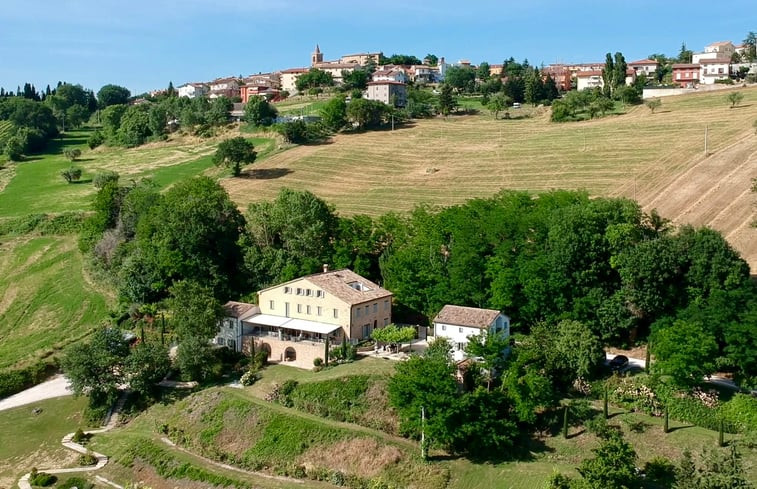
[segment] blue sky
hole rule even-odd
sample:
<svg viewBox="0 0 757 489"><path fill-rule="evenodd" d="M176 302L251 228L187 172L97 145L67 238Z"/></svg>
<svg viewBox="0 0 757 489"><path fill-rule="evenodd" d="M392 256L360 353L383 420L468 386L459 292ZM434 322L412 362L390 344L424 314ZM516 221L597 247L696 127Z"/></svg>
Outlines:
<svg viewBox="0 0 757 489"><path fill-rule="evenodd" d="M500 63L505 57L526 58L533 64L602 61L606 52L622 51L629 62L658 51L670 55L677 53L683 40L694 52L717 40L740 42L749 30L757 30L757 4L752 0L666 2L657 0L615 1L562 0L484 1L342 0L311 1L295 0L191 0L175 1L153 0L2 0L0 7L0 86L11 89L28 81L40 88L64 79L97 90L106 83L117 83L136 93L167 86L170 79L176 86L189 81L206 81L220 76L241 75L307 65L316 42L329 60L353 52L376 51L424 56L430 52L451 61L462 59Z"/></svg>

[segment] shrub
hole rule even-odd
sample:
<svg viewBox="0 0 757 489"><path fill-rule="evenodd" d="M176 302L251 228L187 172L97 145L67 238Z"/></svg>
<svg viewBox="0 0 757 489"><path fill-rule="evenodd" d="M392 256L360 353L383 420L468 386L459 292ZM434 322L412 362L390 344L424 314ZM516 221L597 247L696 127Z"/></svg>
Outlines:
<svg viewBox="0 0 757 489"><path fill-rule="evenodd" d="M644 465L643 471L646 479L660 487L672 487L676 480L676 467L669 459L662 457L655 457Z"/></svg>
<svg viewBox="0 0 757 489"><path fill-rule="evenodd" d="M80 180L82 173L81 168L75 167L73 166L61 172L62 177L69 183L71 183Z"/></svg>
<svg viewBox="0 0 757 489"><path fill-rule="evenodd" d="M318 357L313 360L314 367L321 367L323 364L323 359L319 357Z"/></svg>
<svg viewBox="0 0 757 489"><path fill-rule="evenodd" d="M32 486L36 486L45 487L53 485L57 480L57 476L43 472L38 472L36 468L34 468L30 477L29 482Z"/></svg>
<svg viewBox="0 0 757 489"><path fill-rule="evenodd" d="M254 384L259 378L259 374L258 374L257 370L250 369L241 376L240 381L241 385L246 386L250 386Z"/></svg>
<svg viewBox="0 0 757 489"><path fill-rule="evenodd" d="M79 464L83 466L89 466L96 465L97 463L97 459L90 451L86 451L88 452L79 456Z"/></svg>
<svg viewBox="0 0 757 489"><path fill-rule="evenodd" d="M72 442L82 444L87 442L89 438L89 436L83 432L82 428L78 428L74 434L72 438Z"/></svg>
<svg viewBox="0 0 757 489"><path fill-rule="evenodd" d="M103 188L107 184L111 182L118 182L119 178L119 174L114 171L106 170L97 173L93 180L93 185L99 190Z"/></svg>
<svg viewBox="0 0 757 489"><path fill-rule="evenodd" d="M9 370L0 373L0 399L14 394L43 381L53 374L57 367L54 361L49 360L45 361L41 361L21 369ZM4 234L0 228L0 235Z"/></svg>
<svg viewBox="0 0 757 489"><path fill-rule="evenodd" d="M722 404L720 408L720 412L726 423L735 426L740 432L757 432L757 399L749 395L738 393L730 400Z"/></svg>
<svg viewBox="0 0 757 489"><path fill-rule="evenodd" d="M94 484L89 482L85 479L80 477L71 477L62 483L58 485L58 489L94 489Z"/></svg>
<svg viewBox="0 0 757 489"><path fill-rule="evenodd" d="M95 132L91 134L87 141L87 144L90 149L94 149L101 145L105 142L105 136L100 130L96 130Z"/></svg>
<svg viewBox="0 0 757 489"><path fill-rule="evenodd" d="M589 432L594 434L598 437L603 439L607 439L616 428L608 424L608 423L603 414L599 414L594 417L586 422L585 425L586 428Z"/></svg>
<svg viewBox="0 0 757 489"><path fill-rule="evenodd" d="M82 153L80 149L76 148L72 149L66 149L63 153L66 158L73 162L74 161L80 157Z"/></svg>

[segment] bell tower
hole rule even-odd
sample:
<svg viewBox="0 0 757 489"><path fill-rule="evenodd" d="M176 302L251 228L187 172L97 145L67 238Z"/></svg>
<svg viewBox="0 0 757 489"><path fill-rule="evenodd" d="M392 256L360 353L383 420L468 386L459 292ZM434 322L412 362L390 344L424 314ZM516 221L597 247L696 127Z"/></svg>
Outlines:
<svg viewBox="0 0 757 489"><path fill-rule="evenodd" d="M316 45L315 51L311 54L311 66L315 66L316 64L324 62L323 61L323 54L320 50L319 45Z"/></svg>

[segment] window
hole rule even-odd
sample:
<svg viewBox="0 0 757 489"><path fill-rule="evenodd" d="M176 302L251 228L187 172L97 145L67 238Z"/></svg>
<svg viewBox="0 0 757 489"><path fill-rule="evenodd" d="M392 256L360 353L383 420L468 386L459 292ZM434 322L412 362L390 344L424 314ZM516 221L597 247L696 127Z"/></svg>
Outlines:
<svg viewBox="0 0 757 489"><path fill-rule="evenodd" d="M227 341L227 345L230 349L236 351L236 341L234 340L230 339L228 340Z"/></svg>
<svg viewBox="0 0 757 489"><path fill-rule="evenodd" d="M305 295L307 296L311 296L312 295L312 291L311 289L307 289L305 290L306 294Z"/></svg>
<svg viewBox="0 0 757 489"><path fill-rule="evenodd" d="M446 325L441 325L441 329L442 331L446 331Z"/></svg>
<svg viewBox="0 0 757 489"><path fill-rule="evenodd" d="M302 313L302 304L297 304L297 311L298 313Z"/></svg>
<svg viewBox="0 0 757 489"><path fill-rule="evenodd" d="M680 71L679 73L676 73L676 79L680 80L681 76L681 75Z"/></svg>
<svg viewBox="0 0 757 489"><path fill-rule="evenodd" d="M390 305L390 301L389 300L385 300L384 303L384 308L385 310L389 310Z"/></svg>
<svg viewBox="0 0 757 489"><path fill-rule="evenodd" d="M387 326L389 323L389 318L384 318L384 326Z"/></svg>
<svg viewBox="0 0 757 489"><path fill-rule="evenodd" d="M321 316L322 314L322 308L321 306L317 306L317 316Z"/></svg>
<svg viewBox="0 0 757 489"><path fill-rule="evenodd" d="M306 307L306 312L309 316L311 313L311 307L312 306L308 305Z"/></svg>
<svg viewBox="0 0 757 489"><path fill-rule="evenodd" d="M367 316L369 313L369 305L365 305L365 315Z"/></svg>
<svg viewBox="0 0 757 489"><path fill-rule="evenodd" d="M338 309L334 308L333 311L333 316L334 318L338 318Z"/></svg>
<svg viewBox="0 0 757 489"><path fill-rule="evenodd" d="M321 290L316 290L316 297L320 297L320 298L324 297L324 292Z"/></svg>
<svg viewBox="0 0 757 489"><path fill-rule="evenodd" d="M272 310L274 310L274 300L270 300L269 303L269 308Z"/></svg>
<svg viewBox="0 0 757 489"><path fill-rule="evenodd" d="M379 304L375 303L373 305L373 313L377 313L378 311L378 305Z"/></svg>
<svg viewBox="0 0 757 489"><path fill-rule="evenodd" d="M222 346L226 343L225 342L224 338L218 337L216 339L216 344Z"/></svg>
<svg viewBox="0 0 757 489"><path fill-rule="evenodd" d="M296 295L302 295L303 291L303 289L298 287L296 290Z"/></svg>
<svg viewBox="0 0 757 489"><path fill-rule="evenodd" d="M287 294L291 294L291 287L285 286L284 289L284 293Z"/></svg>
<svg viewBox="0 0 757 489"><path fill-rule="evenodd" d="M461 326L459 329L459 333L463 333L463 329Z"/></svg>
<svg viewBox="0 0 757 489"><path fill-rule="evenodd" d="M359 307L355 309L355 317L360 317L361 315L361 310Z"/></svg>

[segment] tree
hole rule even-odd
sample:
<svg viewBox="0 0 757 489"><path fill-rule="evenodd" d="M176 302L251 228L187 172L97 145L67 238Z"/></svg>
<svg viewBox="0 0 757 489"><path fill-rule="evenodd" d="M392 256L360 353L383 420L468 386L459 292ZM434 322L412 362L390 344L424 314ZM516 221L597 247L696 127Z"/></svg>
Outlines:
<svg viewBox="0 0 757 489"><path fill-rule="evenodd" d="M750 31L747 35L743 42L745 48L744 55L745 61L750 63L754 62L757 57L757 35L754 31Z"/></svg>
<svg viewBox="0 0 757 489"><path fill-rule="evenodd" d="M396 373L389 379L388 390L390 403L400 416L400 431L406 435L419 438L422 430L421 411L425 410L425 435L431 446L449 447L453 443L458 425L454 422L458 407L459 394L454 376L454 367L446 357L424 355L424 356L412 355L408 361L399 363L396 367Z"/></svg>
<svg viewBox="0 0 757 489"><path fill-rule="evenodd" d="M216 152L213 158L213 163L217 166L231 167L233 176L239 176L241 173L241 166L254 163L257 155L253 143L242 137L236 137L223 141L219 144Z"/></svg>
<svg viewBox="0 0 757 489"><path fill-rule="evenodd" d="M353 123L357 128L361 130L366 128L377 127L383 122L385 115L389 112L389 107L381 101L364 99L360 99L352 100L348 106L346 114L349 121Z"/></svg>
<svg viewBox="0 0 757 489"><path fill-rule="evenodd" d="M120 331L116 329L104 328L97 331L89 343L79 343L70 347L65 351L61 361L62 368L70 382L74 395L89 395L89 406L96 407L104 406L114 401L119 387L122 382L121 372L124 360L129 355L129 348Z"/></svg>
<svg viewBox="0 0 757 489"><path fill-rule="evenodd" d="M693 56L693 51L687 49L686 43L682 43L677 59L679 63L691 63Z"/></svg>
<svg viewBox="0 0 757 489"><path fill-rule="evenodd" d="M462 66L454 66L447 69L444 78L444 85L447 85L460 91L465 90L470 90L475 82L476 74L476 70L470 67Z"/></svg>
<svg viewBox="0 0 757 489"><path fill-rule="evenodd" d="M413 340L415 337L416 332L414 327L410 326L404 327L399 327L395 324L391 324L380 328L378 328L373 331L371 335L372 339L379 343L398 344L407 343Z"/></svg>
<svg viewBox="0 0 757 489"><path fill-rule="evenodd" d="M620 433L611 429L608 436L598 448L591 450L596 454L594 458L585 460L578 466L578 470L589 489L625 488L631 489L639 486L640 481L636 473L636 454L632 446L622 438Z"/></svg>
<svg viewBox="0 0 757 489"><path fill-rule="evenodd" d="M103 109L112 105L123 104L127 104L131 95L130 91L124 87L112 84L105 84L97 93L97 99L99 108Z"/></svg>
<svg viewBox="0 0 757 489"><path fill-rule="evenodd" d="M645 105L649 108L652 113L654 114L655 110L661 107L662 105L662 100L657 98L653 99L651 99L647 101Z"/></svg>
<svg viewBox="0 0 757 489"><path fill-rule="evenodd" d="M324 125L329 131L337 132L347 125L347 107L346 98L343 96L337 96L330 100L321 108L320 113Z"/></svg>
<svg viewBox="0 0 757 489"><path fill-rule="evenodd" d="M673 382L679 386L689 386L699 384L704 376L712 373L715 369L714 359L718 351L718 347L713 336L697 323L678 320L671 324L657 323L653 326L650 341L655 360L652 364L652 373L670 376Z"/></svg>
<svg viewBox="0 0 757 489"><path fill-rule="evenodd" d="M602 70L602 82L603 80L602 91L603 95L608 98L612 96L612 93L615 86L615 79L614 81L615 71L614 62L611 53L607 52L606 55L606 59L604 68Z"/></svg>
<svg viewBox="0 0 757 489"><path fill-rule="evenodd" d="M268 126L272 124L277 116L278 113L276 108L263 97L254 96L250 98L248 102L245 106L245 110L244 115L245 121L256 126Z"/></svg>
<svg viewBox="0 0 757 489"><path fill-rule="evenodd" d="M476 358L480 358L486 379L488 391L491 387L492 381L500 376L504 371L508 353L510 349L510 339L502 331L492 332L469 336L465 351L468 357Z"/></svg>
<svg viewBox="0 0 757 489"><path fill-rule="evenodd" d="M742 92L732 92L728 94L727 99L730 102L731 106L730 108L733 108L740 104L744 97Z"/></svg>
<svg viewBox="0 0 757 489"><path fill-rule="evenodd" d="M156 342L142 343L132 350L130 354L126 359L124 366L124 379L129 385L130 389L144 396L154 396L158 388L157 384L165 378L170 371L171 363L168 353L168 348Z"/></svg>
<svg viewBox="0 0 757 489"><path fill-rule="evenodd" d="M223 96L213 99L210 103L210 105L205 115L206 122L213 126L223 126L229 122L230 112L233 108L233 103L228 97Z"/></svg>
<svg viewBox="0 0 757 489"><path fill-rule="evenodd" d="M440 93L438 99L439 110L442 115L447 116L455 109L457 105L457 101L452 92L452 85L444 82L441 86Z"/></svg>
<svg viewBox="0 0 757 489"><path fill-rule="evenodd" d="M510 105L511 101L505 94L501 93L497 93L490 99L488 105L487 103L487 108L494 113L495 120L497 119L498 113L506 109Z"/></svg>
<svg viewBox="0 0 757 489"><path fill-rule="evenodd" d="M433 54L427 54L424 59L423 62L428 65L431 66L435 66L437 65L439 60L438 56L437 56Z"/></svg>
<svg viewBox="0 0 757 489"><path fill-rule="evenodd" d="M333 78L331 74L317 68L311 68L308 72L300 75L295 81L295 85L298 92L302 92L311 89L332 86L334 83Z"/></svg>
<svg viewBox="0 0 757 489"><path fill-rule="evenodd" d="M585 324L574 320L564 320L559 323L557 329L556 349L567 368L575 378L590 378L604 362L605 354L602 342Z"/></svg>
<svg viewBox="0 0 757 489"><path fill-rule="evenodd" d="M23 140L19 136L15 135L8 138L3 149L4 154L6 155L9 161L17 162L23 160L23 155L25 151L25 145Z"/></svg>
<svg viewBox="0 0 757 489"><path fill-rule="evenodd" d="M61 175L68 183L72 183L79 180L82 174L82 168L72 166L62 171Z"/></svg>
<svg viewBox="0 0 757 489"><path fill-rule="evenodd" d="M370 79L370 76L367 70L363 69L354 69L350 71L344 70L342 72L342 89L345 91L356 90L365 90Z"/></svg>
<svg viewBox="0 0 757 489"><path fill-rule="evenodd" d="M152 134L150 127L150 118L149 116L150 106L142 104L129 106L123 113L120 119L116 138L120 144L130 147L135 147L143 144ZM114 105L103 111L106 112L114 107L122 107L118 105Z"/></svg>
<svg viewBox="0 0 757 489"><path fill-rule="evenodd" d="M174 283L170 290L169 307L171 311L171 323L174 331L180 341L190 337L197 337L206 341L214 337L218 333L219 321L224 317L224 310L222 305L214 296L212 289L191 280L182 280Z"/></svg>
<svg viewBox="0 0 757 489"><path fill-rule="evenodd" d="M176 364L181 372L181 378L185 380L193 380L200 381L208 379L218 373L218 366L210 346L206 340L196 336L191 336L181 341L178 347L176 359Z"/></svg>
<svg viewBox="0 0 757 489"><path fill-rule="evenodd" d="M489 63L484 61L480 63L476 71L476 78L482 81L488 80L490 76L490 67Z"/></svg>
<svg viewBox="0 0 757 489"><path fill-rule="evenodd" d="M77 128L86 122L90 114L89 110L85 107L78 104L74 104L67 109L65 113L66 123L69 128Z"/></svg>
<svg viewBox="0 0 757 489"><path fill-rule="evenodd" d="M68 149L64 150L64 155L68 160L73 162L81 156L81 150L77 148L72 148L74 149Z"/></svg>

